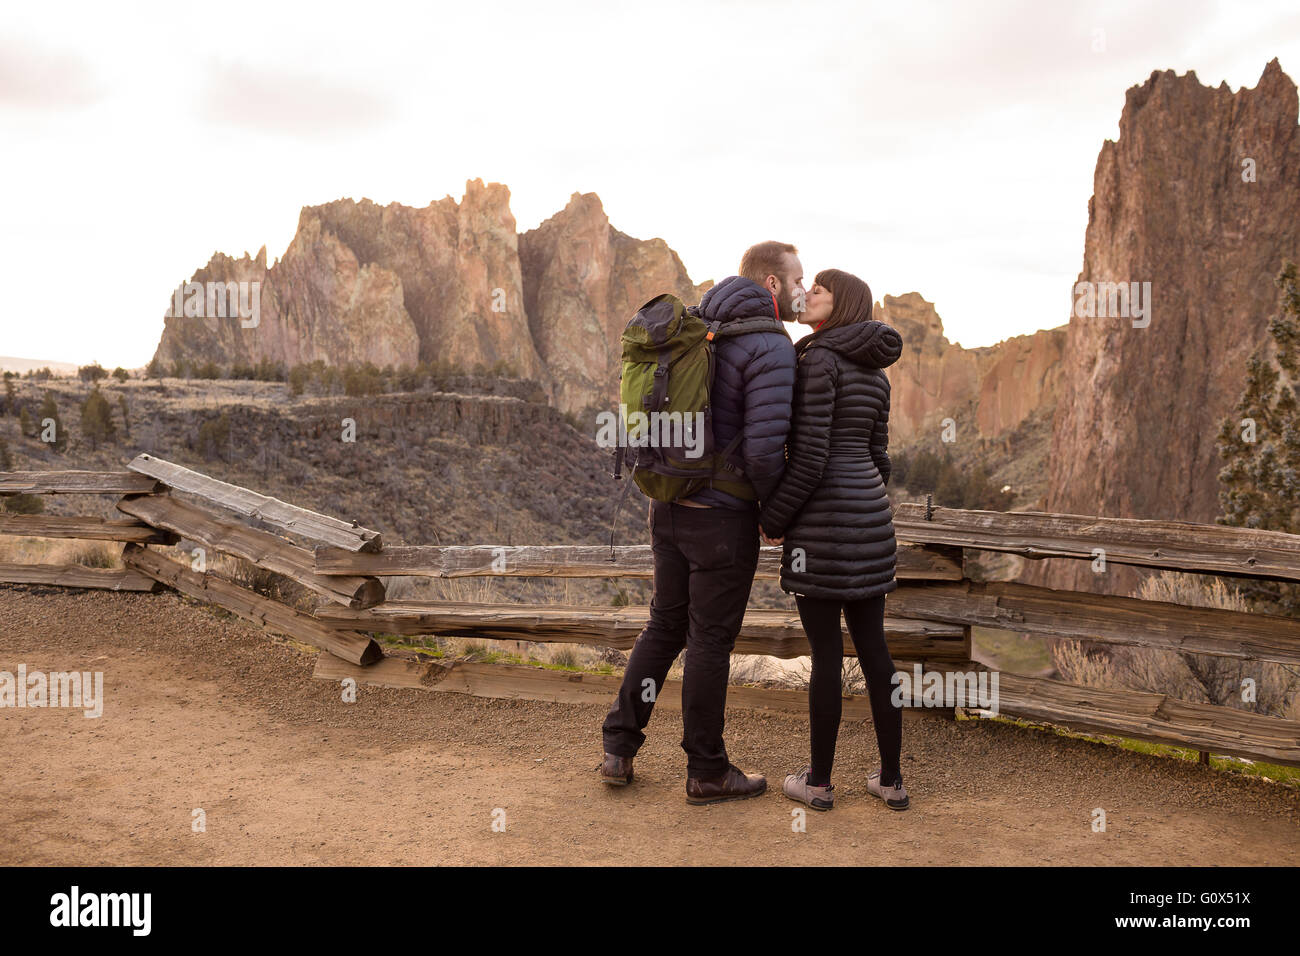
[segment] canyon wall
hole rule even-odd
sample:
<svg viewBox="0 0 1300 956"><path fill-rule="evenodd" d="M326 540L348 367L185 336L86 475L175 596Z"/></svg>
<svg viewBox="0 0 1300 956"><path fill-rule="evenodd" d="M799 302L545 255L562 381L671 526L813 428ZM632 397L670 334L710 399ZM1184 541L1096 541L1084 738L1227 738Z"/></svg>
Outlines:
<svg viewBox="0 0 1300 956"><path fill-rule="evenodd" d="M1079 283L1150 283L1149 316L1071 315L1054 423L1047 509L1054 512L1212 522L1219 513L1215 436L1223 419L1232 412L1245 381L1247 358L1268 339L1267 324L1280 305L1274 279L1286 259L1300 258L1300 134L1296 86L1273 59L1254 88L1203 87L1194 73L1157 72L1127 93L1118 140L1104 142L1097 162ZM1026 567L1027 579L1058 586L1114 590L1080 562Z"/></svg>
<svg viewBox="0 0 1300 956"><path fill-rule="evenodd" d="M959 442L969 432L980 438L995 438L1013 430L1036 410L1055 405L1066 331L1064 326L1007 339L992 346L967 349L948 341L934 305L915 292L897 297L887 295L874 306L873 317L898 329L903 340L903 352L898 362L886 371L891 383L890 431L893 440L905 443L937 435L945 418L953 418Z"/></svg>

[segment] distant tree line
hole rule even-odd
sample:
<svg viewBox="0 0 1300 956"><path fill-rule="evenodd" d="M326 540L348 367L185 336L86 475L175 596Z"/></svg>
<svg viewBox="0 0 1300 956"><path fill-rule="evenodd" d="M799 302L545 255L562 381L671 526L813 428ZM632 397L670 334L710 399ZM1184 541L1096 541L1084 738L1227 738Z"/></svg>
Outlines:
<svg viewBox="0 0 1300 956"><path fill-rule="evenodd" d="M370 362L337 365L318 360L291 366L264 358L256 364L240 363L224 366L210 360L166 363L155 357L144 370L147 378L160 379L165 377L206 380L237 380L283 382L288 384L292 394L343 395L353 396L444 389L453 377L468 375L513 379L521 378L517 368L506 360L499 360L490 366L478 362L469 370L445 361L421 362L414 366L377 366Z"/></svg>
<svg viewBox="0 0 1300 956"><path fill-rule="evenodd" d="M78 377L82 382L93 383L100 381L110 376L118 381L125 382L130 378L130 373L125 369L119 366L110 373L96 362L78 368Z"/></svg>

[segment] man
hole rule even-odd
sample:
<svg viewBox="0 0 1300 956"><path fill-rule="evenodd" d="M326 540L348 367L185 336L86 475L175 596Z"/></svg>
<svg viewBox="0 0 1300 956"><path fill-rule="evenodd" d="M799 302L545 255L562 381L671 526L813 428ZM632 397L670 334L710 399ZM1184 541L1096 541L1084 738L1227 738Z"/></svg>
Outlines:
<svg viewBox="0 0 1300 956"><path fill-rule="evenodd" d="M653 594L648 622L633 648L620 690L602 728L605 754L600 776L606 784L622 786L633 781L633 759L646 738L643 732L673 661L686 648L682 687L683 747L687 755L687 801L695 805L759 796L767 788L764 776L742 772L730 762L723 742L724 713L731 653L744 617L759 554L758 504L776 488L783 474L797 361L794 344L781 327L716 339L712 399L715 443L721 449L740 432L744 476L757 500L746 500L710 486L678 502L650 501L649 516L654 562ZM723 280L705 294L698 309L706 323L764 315L792 322L804 299L802 268L794 245L765 241L745 251L738 274Z"/></svg>

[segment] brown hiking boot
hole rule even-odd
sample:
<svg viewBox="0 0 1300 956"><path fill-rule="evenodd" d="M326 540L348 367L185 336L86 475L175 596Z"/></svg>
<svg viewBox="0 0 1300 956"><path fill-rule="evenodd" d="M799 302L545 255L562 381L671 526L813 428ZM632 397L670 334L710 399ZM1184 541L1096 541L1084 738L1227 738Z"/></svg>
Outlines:
<svg viewBox="0 0 1300 956"><path fill-rule="evenodd" d="M612 786L625 786L631 783L633 778L633 758L623 757L605 752L603 761L600 769L602 782Z"/></svg>
<svg viewBox="0 0 1300 956"><path fill-rule="evenodd" d="M746 774L733 764L729 764L727 771L718 777L706 778L689 777L686 784L687 802L694 805L701 805L757 797L766 791L766 778L758 774Z"/></svg>

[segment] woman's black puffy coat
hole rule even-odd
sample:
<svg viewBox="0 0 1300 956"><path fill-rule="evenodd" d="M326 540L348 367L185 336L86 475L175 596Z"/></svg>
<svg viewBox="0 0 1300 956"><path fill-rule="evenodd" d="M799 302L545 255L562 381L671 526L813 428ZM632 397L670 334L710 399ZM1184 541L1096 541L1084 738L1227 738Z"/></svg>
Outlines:
<svg viewBox="0 0 1300 956"><path fill-rule="evenodd" d="M785 592L849 601L880 596L896 589L895 566L896 543L885 485L891 470L887 451L890 384L883 370L900 358L903 339L891 326L873 320L813 333L796 342L799 360L785 473L776 491L761 503L760 522L766 535L785 538L780 583Z"/></svg>

